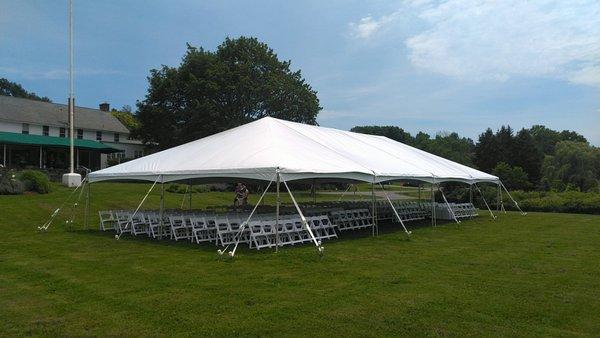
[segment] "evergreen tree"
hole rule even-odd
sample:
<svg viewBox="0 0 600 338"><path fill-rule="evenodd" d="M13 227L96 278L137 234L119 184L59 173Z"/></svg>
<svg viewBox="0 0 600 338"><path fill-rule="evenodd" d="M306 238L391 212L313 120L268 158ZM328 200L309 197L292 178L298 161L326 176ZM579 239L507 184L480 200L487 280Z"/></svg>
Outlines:
<svg viewBox="0 0 600 338"><path fill-rule="evenodd" d="M483 133L479 135L478 141L475 147L474 163L479 169L483 171L490 172L496 165L499 161L498 144L496 137L490 127Z"/></svg>
<svg viewBox="0 0 600 338"><path fill-rule="evenodd" d="M529 179L532 184L537 185L539 182L541 175L541 168L543 160L543 155L538 148L532 136L528 130L523 128L519 131L514 139L513 148L513 165L520 167L526 172Z"/></svg>

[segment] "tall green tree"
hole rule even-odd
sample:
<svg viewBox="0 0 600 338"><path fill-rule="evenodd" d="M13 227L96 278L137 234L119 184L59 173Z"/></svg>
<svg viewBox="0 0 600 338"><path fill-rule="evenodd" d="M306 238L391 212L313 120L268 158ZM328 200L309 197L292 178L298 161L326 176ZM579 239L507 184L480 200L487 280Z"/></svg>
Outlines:
<svg viewBox="0 0 600 338"><path fill-rule="evenodd" d="M241 37L236 39L227 39L213 52L190 46L178 67L163 67L151 71L149 78L149 88L145 99L137 104L140 127L135 135L145 142L157 144L163 149L216 133L266 116L270 116L303 123L316 124L316 117L321 109L317 94L305 80L299 71L291 71L291 61L280 61L271 48L254 38Z"/></svg>
<svg viewBox="0 0 600 338"><path fill-rule="evenodd" d="M500 155L498 151L498 143L495 135L491 128L487 128L485 132L479 135L478 141L475 147L474 152L474 163L479 169L483 171L490 172L496 165L500 160Z"/></svg>
<svg viewBox="0 0 600 338"><path fill-rule="evenodd" d="M32 92L29 92L23 88L19 83L12 82L5 78L0 78L0 95L31 99L41 101L48 102L52 101L47 97L41 97Z"/></svg>
<svg viewBox="0 0 600 338"><path fill-rule="evenodd" d="M507 163L512 166L514 165L514 155L513 157L514 149L514 137L512 128L509 125L505 126L503 125L496 133L497 150L499 161Z"/></svg>
<svg viewBox="0 0 600 338"><path fill-rule="evenodd" d="M534 185L538 184L541 177L541 168L543 160L543 155L537 146L529 130L522 128L517 134L514 139L513 144L512 162L514 166L520 167L526 172L530 182Z"/></svg>
<svg viewBox="0 0 600 338"><path fill-rule="evenodd" d="M543 183L546 187L557 190L564 190L568 185L573 186L583 191L586 191L597 188L600 180L600 149L583 142L565 141L556 143L554 155L547 155L544 161L542 170L543 174Z"/></svg>

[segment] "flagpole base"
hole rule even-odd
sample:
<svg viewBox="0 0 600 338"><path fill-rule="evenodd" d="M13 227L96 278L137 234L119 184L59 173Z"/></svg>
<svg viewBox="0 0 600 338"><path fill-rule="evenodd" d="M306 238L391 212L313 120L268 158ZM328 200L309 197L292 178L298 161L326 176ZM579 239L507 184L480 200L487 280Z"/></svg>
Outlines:
<svg viewBox="0 0 600 338"><path fill-rule="evenodd" d="M81 184L82 180L82 178L80 174L76 173L67 173L62 176L62 183L64 186L71 187L77 187Z"/></svg>

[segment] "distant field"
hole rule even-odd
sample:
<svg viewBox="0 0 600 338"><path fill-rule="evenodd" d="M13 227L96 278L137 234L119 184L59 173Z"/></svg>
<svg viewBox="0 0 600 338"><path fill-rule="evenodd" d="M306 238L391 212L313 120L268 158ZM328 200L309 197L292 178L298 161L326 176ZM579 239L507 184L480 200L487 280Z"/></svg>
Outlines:
<svg viewBox="0 0 600 338"><path fill-rule="evenodd" d="M321 260L312 246L285 247L279 252L241 250L234 261L218 259L214 245L197 245L124 237L117 242L111 234L97 231L96 211L100 209L134 208L150 185L143 184L95 184L92 189L93 230L82 230L80 216L76 231L66 231L60 222L46 233L37 233L36 229L69 193L67 189L58 187L48 195L0 196L0 336L25 335L70 336L92 335L131 336L169 335L260 336L268 335L319 336L473 335L478 336L596 336L600 330L600 216L586 215L531 213L524 217L514 213L502 214L496 222L485 216L458 225L449 223L433 228L427 223L409 225L414 232L410 242L395 224L383 225L380 237L372 238L368 231L343 234L341 239L324 243L325 255ZM193 208L231 204L232 193L206 193L194 195ZM167 209L181 206L182 195L166 193ZM148 200L147 208L157 208L159 200L157 189ZM307 193L298 193L299 200L311 200ZM269 193L267 199L271 204L275 197ZM339 197L319 195L318 199Z"/></svg>

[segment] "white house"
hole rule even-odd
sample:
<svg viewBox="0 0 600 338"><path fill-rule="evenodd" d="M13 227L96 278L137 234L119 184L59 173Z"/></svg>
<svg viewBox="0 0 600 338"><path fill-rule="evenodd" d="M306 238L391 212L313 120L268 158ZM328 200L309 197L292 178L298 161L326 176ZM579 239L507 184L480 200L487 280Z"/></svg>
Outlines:
<svg viewBox="0 0 600 338"><path fill-rule="evenodd" d="M22 168L35 167L51 169L59 169L68 168L68 149L69 145L68 110L67 105L5 96L0 96L0 165L11 168ZM95 170L107 167L108 159L138 158L144 155L144 146L140 141L131 139L129 130L116 118L109 111L109 103L101 103L99 109L80 107L75 107L75 118L74 127L75 131L76 165Z"/></svg>

